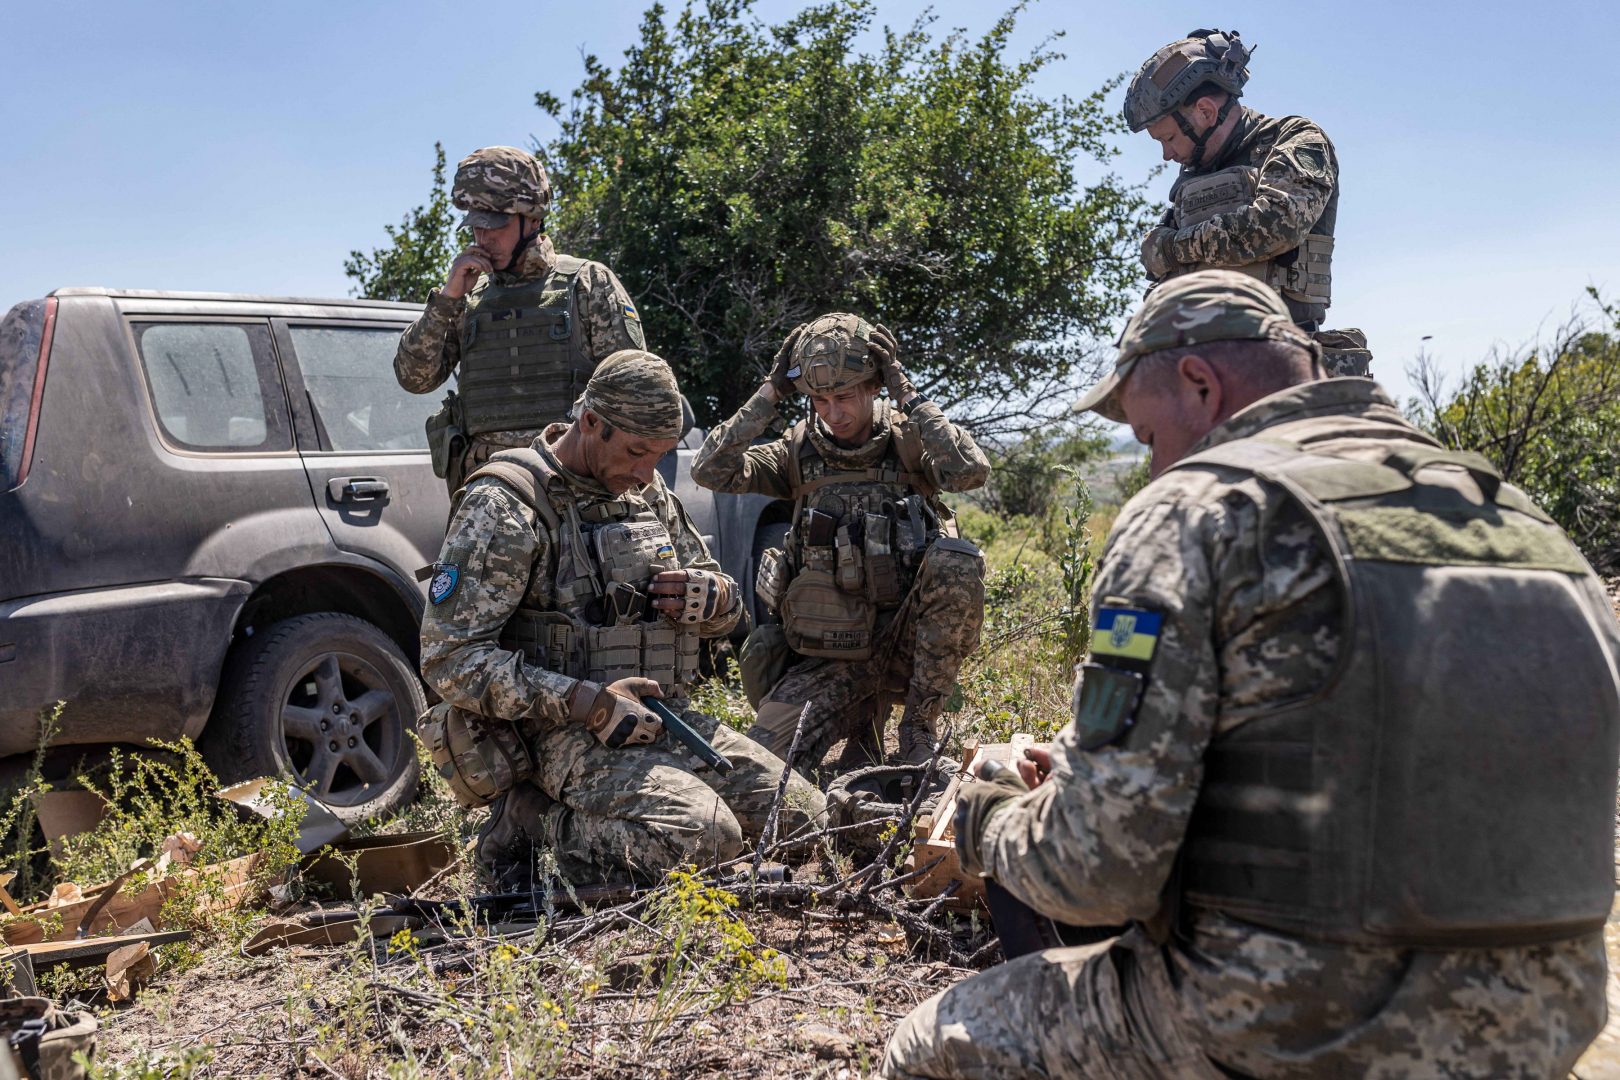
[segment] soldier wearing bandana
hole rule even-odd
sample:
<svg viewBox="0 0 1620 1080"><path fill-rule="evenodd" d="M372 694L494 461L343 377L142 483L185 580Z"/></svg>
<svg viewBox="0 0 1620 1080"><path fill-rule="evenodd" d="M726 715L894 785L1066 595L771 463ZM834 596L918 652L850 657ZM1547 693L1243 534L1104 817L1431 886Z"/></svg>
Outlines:
<svg viewBox="0 0 1620 1080"><path fill-rule="evenodd" d="M783 770L782 762L762 747L688 707L688 688L697 675L698 639L725 635L740 617L739 591L714 560L655 467L683 433L683 408L674 376L663 359L628 349L608 357L590 376L571 423L551 425L527 448L496 453L457 493L421 630L422 677L442 698L421 725L435 762L464 806L494 805L478 844L478 858L499 873L526 868L531 847L550 848L570 882L652 880L674 866L734 858L761 832ZM734 764L724 777L697 762L644 708L642 697L660 697ZM780 818L784 837L821 816L821 794L795 775Z"/></svg>
<svg viewBox="0 0 1620 1080"><path fill-rule="evenodd" d="M1302 116L1270 117L1240 105L1251 53L1236 31L1197 30L1157 51L1140 69L1127 90L1123 113L1131 132L1145 131L1161 145L1164 160L1182 165L1164 219L1142 240L1141 259L1149 279L1157 283L1201 268L1231 268L1263 280L1281 293L1295 322L1318 338L1329 374L1367 376L1372 358L1360 329L1320 330L1331 299L1331 266L1339 193L1338 163L1334 147L1318 125Z"/></svg>
<svg viewBox="0 0 1620 1080"><path fill-rule="evenodd" d="M965 786L955 821L960 860L1044 916L1082 926L1129 925L1110 943L1032 952L955 986L918 1007L891 1038L882 1075L895 1078L1563 1077L1605 1022L1603 925L1612 901L1616 757L1620 750L1620 632L1597 578L1565 534L1479 455L1446 450L1411 425L1371 379L1325 379L1317 349L1273 290L1249 276L1215 269L1179 276L1154 291L1125 329L1114 371L1078 404L1129 425L1151 449L1153 481L1123 508L1096 575L1092 648L1075 687L1074 720L1045 753Z"/></svg>
<svg viewBox="0 0 1620 1080"><path fill-rule="evenodd" d="M617 350L645 347L639 314L624 287L606 265L555 252L543 230L552 195L548 175L531 153L517 148L497 146L477 150L459 163L452 190L453 205L466 212L461 227L472 230L476 242L455 258L442 288L430 292L424 312L403 334L395 358L396 377L405 389L418 394L434 391L455 373L458 385L427 425L434 466L453 494L472 470L502 448L527 447L546 425L564 419L596 363Z"/></svg>

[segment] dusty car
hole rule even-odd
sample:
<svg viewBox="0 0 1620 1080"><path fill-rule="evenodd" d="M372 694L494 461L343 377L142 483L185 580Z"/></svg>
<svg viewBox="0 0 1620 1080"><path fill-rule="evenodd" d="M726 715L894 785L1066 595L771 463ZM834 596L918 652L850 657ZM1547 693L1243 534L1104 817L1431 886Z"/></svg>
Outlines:
<svg viewBox="0 0 1620 1080"><path fill-rule="evenodd" d="M448 510L444 485L431 471L423 422L438 406L437 395L411 395L395 382L391 362L399 334L421 309L409 304L75 288L15 305L0 323L0 756L32 753L40 739L41 715L65 700L55 745L139 744L151 738L193 737L224 781L283 772L350 821L391 811L411 799L417 779L410 731L426 701L416 673L417 631L426 594L416 572L436 557ZM717 497L691 484L685 465L704 434L695 428L659 466L724 565L752 597L753 559L785 519L785 507L757 497Z"/></svg>

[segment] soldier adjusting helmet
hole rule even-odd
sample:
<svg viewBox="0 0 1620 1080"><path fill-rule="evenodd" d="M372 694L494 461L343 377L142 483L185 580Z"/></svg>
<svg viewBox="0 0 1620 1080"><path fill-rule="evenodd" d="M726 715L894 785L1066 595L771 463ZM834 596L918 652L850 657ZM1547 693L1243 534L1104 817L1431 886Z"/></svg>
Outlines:
<svg viewBox="0 0 1620 1080"><path fill-rule="evenodd" d="M809 395L825 395L878 377L878 358L870 348L872 325L854 314L834 313L818 317L806 326L794 346L787 375L802 394Z"/></svg>
<svg viewBox="0 0 1620 1080"><path fill-rule="evenodd" d="M461 224L467 228L500 228L505 226L513 214L543 219L548 211L551 199L551 186L545 170L530 152L515 147L494 146L476 150L458 163L452 190L452 201L455 207L468 212Z"/></svg>
<svg viewBox="0 0 1620 1080"><path fill-rule="evenodd" d="M1200 29L1158 50L1140 69L1129 85L1123 107L1123 116L1132 132L1139 132L1185 103L1201 85L1212 84L1227 92L1232 100L1240 97L1249 75L1246 65L1252 50L1242 43L1238 32Z"/></svg>

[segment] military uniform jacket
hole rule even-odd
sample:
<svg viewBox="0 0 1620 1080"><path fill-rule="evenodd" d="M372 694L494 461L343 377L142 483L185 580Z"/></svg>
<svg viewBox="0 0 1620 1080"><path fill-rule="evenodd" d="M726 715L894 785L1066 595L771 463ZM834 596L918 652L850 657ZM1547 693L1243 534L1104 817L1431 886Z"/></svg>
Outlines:
<svg viewBox="0 0 1620 1080"><path fill-rule="evenodd" d="M1176 232L1171 250L1177 260L1188 267L1240 267L1284 256L1300 247L1308 233L1333 236L1339 195L1338 165L1335 150L1322 129L1309 119L1296 116L1273 118L1243 107L1239 121L1218 157L1195 170L1184 168L1170 194L1171 206L1160 226L1175 228L1177 192L1188 179L1239 166L1258 170L1258 186L1251 204L1241 209L1226 212ZM1286 299L1297 322L1319 322L1324 311L1290 298Z"/></svg>
<svg viewBox="0 0 1620 1080"><path fill-rule="evenodd" d="M467 298L450 298L433 289L422 315L403 332L393 364L400 385L412 393L428 393L443 384L456 370L462 358L462 320ZM624 286L608 266L586 260L576 277L574 287L581 350L596 363L619 350L645 348L640 316ZM502 287L543 280L553 269L558 257L548 236L541 235L522 255L517 266L491 275L484 279ZM526 446L541 433L537 429L482 434L483 440L502 446Z"/></svg>
<svg viewBox="0 0 1620 1080"><path fill-rule="evenodd" d="M1139 611L1132 640L1151 662L1132 726L1110 744L1085 751L1075 724L1054 741L1051 780L990 818L984 840L985 871L1038 911L1083 926L1160 919L1203 782L1206 750L1213 738L1248 714L1308 698L1325 682L1343 645L1337 578L1319 538L1288 495L1254 477L1231 481L1208 469L1169 470L1126 505L1111 535L1096 579L1094 606ZM1571 1040L1589 1039L1603 1023L1604 952L1598 933L1543 945L1446 951L1332 944L1267 930L1214 911L1184 908L1170 940L1157 946L1140 927L1127 936L1147 963L1165 964L1177 992L1180 1020L1220 1064L1254 1077L1405 1075L1544 1075ZM1306 419L1339 418L1341 437L1322 445L1329 453L1352 452L1357 440L1430 442L1406 422L1382 390L1369 380L1331 380L1294 387L1254 403L1209 434L1190 454ZM1389 1045L1411 1046L1413 1027L1430 1032L1423 1061L1389 1063ZM1620 629L1610 623L1610 655L1620 655Z"/></svg>
<svg viewBox="0 0 1620 1080"><path fill-rule="evenodd" d="M519 607L540 611L558 611L551 568L557 543L537 514L501 479L483 476L470 482L450 522L421 631L421 668L424 679L449 704L486 716L523 722L523 731L541 735L568 722L568 697L578 680L526 662L522 653L500 646L502 631ZM617 496L563 467L549 448L566 428L560 423L549 428L534 444L582 506L620 501L633 513L649 509L670 533L678 567L721 572L678 500L656 475L647 486ZM700 637L726 635L740 616L739 605L697 626Z"/></svg>

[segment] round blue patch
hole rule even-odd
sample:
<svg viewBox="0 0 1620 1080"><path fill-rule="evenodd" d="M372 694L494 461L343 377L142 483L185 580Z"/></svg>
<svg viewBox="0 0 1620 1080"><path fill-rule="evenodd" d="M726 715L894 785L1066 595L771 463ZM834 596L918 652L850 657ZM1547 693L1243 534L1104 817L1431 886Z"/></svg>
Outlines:
<svg viewBox="0 0 1620 1080"><path fill-rule="evenodd" d="M430 584L429 597L432 603L436 605L440 604L454 592L459 579L459 568L453 564L441 563Z"/></svg>

